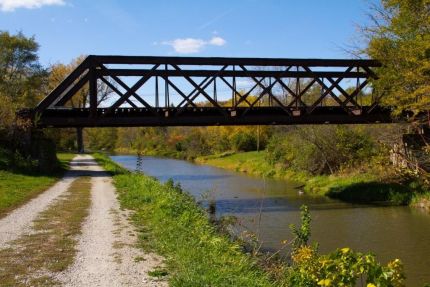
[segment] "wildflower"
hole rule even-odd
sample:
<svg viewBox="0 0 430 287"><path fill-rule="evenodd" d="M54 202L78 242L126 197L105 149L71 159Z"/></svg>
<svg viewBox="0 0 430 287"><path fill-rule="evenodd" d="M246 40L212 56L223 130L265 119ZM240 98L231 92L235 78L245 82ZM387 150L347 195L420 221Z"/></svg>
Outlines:
<svg viewBox="0 0 430 287"><path fill-rule="evenodd" d="M329 279L323 279L321 280L317 283L317 284L321 286L331 286L332 281Z"/></svg>
<svg viewBox="0 0 430 287"><path fill-rule="evenodd" d="M343 254L348 253L350 250L350 248L346 247L344 248L342 248L341 251Z"/></svg>

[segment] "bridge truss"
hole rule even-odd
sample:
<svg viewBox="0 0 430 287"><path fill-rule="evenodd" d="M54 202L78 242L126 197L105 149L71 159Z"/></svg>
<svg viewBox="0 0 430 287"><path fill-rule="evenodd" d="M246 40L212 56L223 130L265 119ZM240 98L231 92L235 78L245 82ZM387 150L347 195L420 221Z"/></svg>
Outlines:
<svg viewBox="0 0 430 287"><path fill-rule="evenodd" d="M215 125L255 125L322 124L326 123L341 124L391 122L390 110L379 106L380 99L373 96L370 92L371 81L378 80L373 68L380 67L380 63L374 60L239 58L165 57L127 56L88 56L88 57L45 98L34 109L22 111L21 115L31 117L36 125L43 127L107 127L130 126L192 126Z"/></svg>

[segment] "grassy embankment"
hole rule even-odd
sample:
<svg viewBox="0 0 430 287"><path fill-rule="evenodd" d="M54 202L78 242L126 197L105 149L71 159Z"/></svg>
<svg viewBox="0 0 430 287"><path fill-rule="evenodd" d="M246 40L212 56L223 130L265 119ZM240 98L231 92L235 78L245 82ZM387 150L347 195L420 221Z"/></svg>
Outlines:
<svg viewBox="0 0 430 287"><path fill-rule="evenodd" d="M182 192L180 188L168 183L164 184L148 176L127 172L103 155L96 154L95 158L104 168L112 174L122 207L136 211L132 219L140 231L139 242L142 248L152 250L166 257L166 267L170 286L282 286L281 282L276 283L271 280L269 274L258 268L255 259L243 253L241 247L232 241L225 235L221 235L211 223L202 209L197 205L192 197Z"/></svg>
<svg viewBox="0 0 430 287"><path fill-rule="evenodd" d="M0 218L5 215L10 211L26 202L51 186L60 179L64 172L68 168L68 164L74 156L73 154L63 153L59 153L57 156L60 163L57 171L52 174L44 174L39 172L24 170L0 170Z"/></svg>
<svg viewBox="0 0 430 287"><path fill-rule="evenodd" d="M196 163L203 163L226 169L247 173L252 175L292 180L302 182L304 191L311 194L324 195L349 202L358 203L386 203L402 205L407 204L422 206L430 205L430 193L424 186L419 184L412 180L406 180L402 182L389 181L380 177L377 172L364 172L360 171L345 173L339 173L335 175L325 175L315 176L302 172L297 172L276 166L270 165L265 158L265 151L257 152L229 153L195 158Z"/></svg>
<svg viewBox="0 0 430 287"><path fill-rule="evenodd" d="M168 276L169 286L334 286L353 286L360 281L368 286L402 286L403 270L401 262L397 259L384 266L380 265L373 255L354 252L349 248L343 248L326 255L320 255L308 244L310 215L303 206L301 217L301 226L293 228L293 233L297 236L292 243L292 264L276 261L268 257L252 256L244 251L243 247L229 238L226 234L222 233L211 223L203 209L197 205L194 199L171 181L163 184L153 178L141 174L128 172L103 155L96 153L95 158L104 168L112 174L122 208L134 210L132 218L139 231L139 243L142 248L163 255L166 260L164 269L157 269L149 273L155 276ZM367 278L365 283L362 278Z"/></svg>

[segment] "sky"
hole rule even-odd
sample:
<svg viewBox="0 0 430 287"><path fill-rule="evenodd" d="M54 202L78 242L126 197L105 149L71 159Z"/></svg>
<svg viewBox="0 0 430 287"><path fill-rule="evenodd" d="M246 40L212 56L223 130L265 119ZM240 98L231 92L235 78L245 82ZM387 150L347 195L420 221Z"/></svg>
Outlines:
<svg viewBox="0 0 430 287"><path fill-rule="evenodd" d="M39 55L41 63L46 66L57 63L68 63L80 55L98 54L103 55L199 56L228 57L324 58L350 58L344 49L358 38L357 25L368 22L367 14L370 1L378 0L191 0L25 0L0 0L0 30L14 34L20 31L27 36L33 36L40 45Z"/></svg>

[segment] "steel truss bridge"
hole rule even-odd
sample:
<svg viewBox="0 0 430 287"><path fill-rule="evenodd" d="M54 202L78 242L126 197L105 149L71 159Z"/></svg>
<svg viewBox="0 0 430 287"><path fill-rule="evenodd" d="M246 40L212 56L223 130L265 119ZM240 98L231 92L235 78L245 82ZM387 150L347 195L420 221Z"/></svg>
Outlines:
<svg viewBox="0 0 430 287"><path fill-rule="evenodd" d="M345 124L391 122L390 110L379 105L380 99L363 92L369 89L371 81L378 80L374 70L382 65L376 60L243 58L164 57L130 56L100 56L90 55L48 95L33 109L20 111L20 115L31 118L37 127L109 127L132 126L195 126L218 125L279 125L302 124ZM76 106L76 98L80 98L81 104Z"/></svg>

